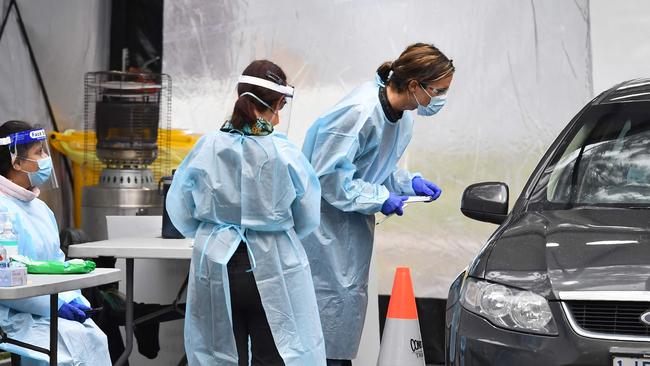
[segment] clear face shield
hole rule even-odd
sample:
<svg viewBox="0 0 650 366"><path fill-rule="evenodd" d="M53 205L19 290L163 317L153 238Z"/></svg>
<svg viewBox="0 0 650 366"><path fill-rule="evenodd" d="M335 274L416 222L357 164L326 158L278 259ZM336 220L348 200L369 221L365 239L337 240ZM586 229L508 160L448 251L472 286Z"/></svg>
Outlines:
<svg viewBox="0 0 650 366"><path fill-rule="evenodd" d="M10 135L4 138L0 138L0 145L8 146L10 153L13 168L21 174L26 174L32 187L38 187L42 190L54 189L58 188L58 182L54 170L50 151L46 133L44 129L34 129L36 130L23 131Z"/></svg>
<svg viewBox="0 0 650 366"><path fill-rule="evenodd" d="M285 95L282 101L280 102L278 111L277 109L275 113L278 123L275 125L274 129L287 135L288 135L289 131L292 114L293 97L294 96L293 92L291 96Z"/></svg>
<svg viewBox="0 0 650 366"><path fill-rule="evenodd" d="M239 83L244 83L258 86L275 91L283 95L283 98L278 102L273 105L270 105L251 93L244 93L241 95L246 95L255 99L268 108L274 113L274 118L270 121L274 126L274 130L288 135L290 125L293 99L295 94L295 90L294 87L287 85L280 85L269 80L245 75L239 77Z"/></svg>

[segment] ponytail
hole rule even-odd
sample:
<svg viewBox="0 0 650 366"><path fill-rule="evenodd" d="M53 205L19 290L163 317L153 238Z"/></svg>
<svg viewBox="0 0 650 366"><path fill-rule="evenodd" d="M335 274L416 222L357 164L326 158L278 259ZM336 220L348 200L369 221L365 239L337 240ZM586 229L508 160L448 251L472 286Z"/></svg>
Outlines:
<svg viewBox="0 0 650 366"><path fill-rule="evenodd" d="M394 87L400 92L406 90L408 84L411 80L415 80L424 85L440 80L451 75L456 71L452 61L437 48L433 44L417 43L407 47L402 53L397 60L390 62L385 62L377 69L377 73L383 82Z"/></svg>
<svg viewBox="0 0 650 366"><path fill-rule="evenodd" d="M378 67L377 71L376 71L382 81L382 82L387 83L391 70L392 72L393 62L391 61L387 61Z"/></svg>
<svg viewBox="0 0 650 366"><path fill-rule="evenodd" d="M256 116L254 111L256 110L255 106L253 103L252 98L244 95L239 97L236 101L233 109L232 116L230 122L235 129L241 130L246 124L256 120Z"/></svg>

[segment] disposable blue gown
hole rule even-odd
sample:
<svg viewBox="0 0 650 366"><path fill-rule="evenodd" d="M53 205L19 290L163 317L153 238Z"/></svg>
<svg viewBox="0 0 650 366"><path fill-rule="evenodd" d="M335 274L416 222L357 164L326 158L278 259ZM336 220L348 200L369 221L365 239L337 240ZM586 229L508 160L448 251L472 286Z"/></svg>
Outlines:
<svg viewBox="0 0 650 366"><path fill-rule="evenodd" d="M253 272L270 328L279 353L287 366L325 365L325 349L309 264L300 239L318 227L320 214L320 186L313 170L301 152L282 135L275 132L266 136L248 136L218 131L202 137L176 171L166 202L170 218L183 235L195 238L188 289L185 325L185 347L190 366L209 365L236 366L238 359L232 328L227 264L240 242L246 242Z"/></svg>
<svg viewBox="0 0 650 366"><path fill-rule="evenodd" d="M44 202L37 198L23 200L11 195L0 193L0 212L14 213L14 230L18 235L18 253L36 260L45 260L64 261L65 257L60 248L58 229L54 215ZM58 365L111 366L106 336L90 318L83 323L59 318L58 329ZM0 327L10 338L49 349L49 295L31 298L16 300L0 300ZM6 343L0 343L0 349L23 356L21 365L49 365L49 357L44 354ZM75 299L89 306L88 301L77 291L59 293L59 307L65 302L69 302ZM9 190L29 192L10 182L5 177L0 177L0 185L7 187L12 184Z"/></svg>
<svg viewBox="0 0 650 366"><path fill-rule="evenodd" d="M315 169L322 187L321 223L318 229L302 241L310 261L328 357L332 359L353 359L357 354L365 317L368 298L367 291L369 269L373 246L375 222L374 213L379 212L390 191L405 195L414 195L411 183L412 178L417 175L397 167L398 161L404 152L411 138L413 121L410 111L405 111L401 119L396 122L390 122L383 112L378 95L379 82L367 82L354 90L330 110L316 120L307 132L303 147L303 152Z"/></svg>

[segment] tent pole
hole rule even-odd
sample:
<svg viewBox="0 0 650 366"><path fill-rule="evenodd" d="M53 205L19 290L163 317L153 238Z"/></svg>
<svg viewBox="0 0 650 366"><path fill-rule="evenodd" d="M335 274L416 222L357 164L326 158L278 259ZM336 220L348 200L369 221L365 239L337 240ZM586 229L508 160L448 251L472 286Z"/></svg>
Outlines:
<svg viewBox="0 0 650 366"><path fill-rule="evenodd" d="M43 80L30 42L23 21L18 5L16 0L10 0L9 11L12 5L16 12L19 27L24 40L27 46L30 59L40 87L42 96L43 96L54 130L59 132L59 130L51 105L49 97L45 88ZM73 184L73 177L70 165L67 159L63 159L66 172L68 176L70 183ZM7 14L8 16L9 10Z"/></svg>
<svg viewBox="0 0 650 366"><path fill-rule="evenodd" d="M13 5L13 0L12 0L7 8L7 11L3 19L2 24L0 27L0 40L1 40L4 33L4 30L8 20L10 12L11 12L11 8Z"/></svg>

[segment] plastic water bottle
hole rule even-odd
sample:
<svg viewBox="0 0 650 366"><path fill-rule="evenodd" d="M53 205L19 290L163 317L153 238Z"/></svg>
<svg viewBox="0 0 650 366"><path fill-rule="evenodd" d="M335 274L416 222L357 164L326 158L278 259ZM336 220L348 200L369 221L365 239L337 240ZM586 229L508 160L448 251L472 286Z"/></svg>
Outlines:
<svg viewBox="0 0 650 366"><path fill-rule="evenodd" d="M9 266L9 258L7 257L7 253L6 249L2 246L0 246L0 268L8 268Z"/></svg>
<svg viewBox="0 0 650 366"><path fill-rule="evenodd" d="M6 250L5 256L7 263L12 256L18 255L18 236L14 231L12 222L10 218L7 218L4 223L2 231L0 234L0 246L4 247L5 252Z"/></svg>

